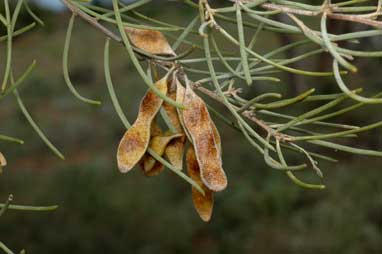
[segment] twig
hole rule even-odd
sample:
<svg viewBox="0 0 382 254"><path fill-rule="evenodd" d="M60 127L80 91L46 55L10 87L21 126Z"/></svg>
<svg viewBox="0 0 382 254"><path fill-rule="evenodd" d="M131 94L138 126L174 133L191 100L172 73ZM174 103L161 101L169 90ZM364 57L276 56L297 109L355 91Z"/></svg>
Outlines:
<svg viewBox="0 0 382 254"><path fill-rule="evenodd" d="M327 12L327 16L329 19L333 19L347 21L364 24L378 28L382 28L382 23L381 21L370 19L379 13L377 12L372 14L368 16L364 15L342 14L337 13L333 13L334 8L330 6L324 9L319 11L315 11L303 10L290 7L276 4L266 3L261 5L263 8L271 10L277 10L283 13L287 13L308 16L317 16L323 13L324 11Z"/></svg>

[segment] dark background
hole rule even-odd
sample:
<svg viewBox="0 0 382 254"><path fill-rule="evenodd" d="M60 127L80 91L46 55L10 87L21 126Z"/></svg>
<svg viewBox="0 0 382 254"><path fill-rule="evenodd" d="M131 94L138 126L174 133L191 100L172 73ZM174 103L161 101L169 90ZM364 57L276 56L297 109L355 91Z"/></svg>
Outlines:
<svg viewBox="0 0 382 254"><path fill-rule="evenodd" d="M115 156L118 143L124 130L109 100L103 73L103 54L104 36L81 21L76 22L72 40L70 62L72 80L83 96L103 100L100 107L83 104L72 96L63 82L61 60L65 35L69 14L36 9L46 23L46 27L37 29L15 39L14 61L15 73L19 75L34 58L38 60L38 67L20 89L20 93L32 115L48 136L65 153L66 161L60 161L46 147L30 127L19 110L13 96L0 102L0 133L19 137L27 142L23 145L0 142L0 149L10 162L0 179L0 199L5 201L9 193L14 194L14 203L29 205L60 205L57 211L46 213L9 211L0 219L0 240L16 251L26 248L27 253L53 254L128 253L309 253L382 253L382 160L324 150L319 151L338 158L340 162L336 164L322 163L327 189L322 191L304 190L295 185L283 174L266 167L264 161L240 134L216 120L223 139L224 166L229 178L229 188L216 196L214 215L210 223L203 223L193 209L189 185L167 170L156 178L145 178L138 168L124 176L117 171ZM130 63L126 52L121 46L113 43L111 54L113 80L121 103L130 120L134 121L140 99L147 88ZM281 88L261 83L246 89L249 97L267 89L293 95L307 87L315 87L324 92L339 92L332 79L304 79L294 76L283 76ZM371 93L381 88L381 59L356 61L361 71L351 79L351 87L365 86ZM144 9L145 14L185 26L195 14L191 9L172 2L164 8L162 3L156 3ZM350 124L364 124L381 119L380 105L361 109L339 119ZM379 129L349 142L357 146L377 149L382 147L382 135ZM257 47L262 52L286 43L290 38L264 33ZM306 69L327 69L330 63L326 55L303 63ZM376 49L382 40L364 40L368 50ZM355 28L339 24L332 24L332 29L346 31ZM18 26L28 24L32 20L23 12ZM2 68L5 55L2 42L0 61ZM226 49L234 50L227 44Z"/></svg>

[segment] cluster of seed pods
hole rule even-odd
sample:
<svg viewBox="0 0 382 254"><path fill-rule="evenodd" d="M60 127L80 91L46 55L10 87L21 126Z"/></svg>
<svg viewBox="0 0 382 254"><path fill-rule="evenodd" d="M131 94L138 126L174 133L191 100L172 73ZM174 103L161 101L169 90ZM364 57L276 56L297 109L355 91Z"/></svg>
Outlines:
<svg viewBox="0 0 382 254"><path fill-rule="evenodd" d="M165 102L150 89L146 93L141 102L137 118L131 128L127 130L120 142L117 154L117 158L119 170L124 173L128 172L138 164L146 176L154 176L159 174L166 168L148 153L149 148L160 156L164 156L174 167L181 169L185 163L189 177L204 190L204 195L192 186L192 199L196 210L203 221L209 221L212 214L214 199L213 194L227 188L227 178L222 166L221 139L218 131L208 112L207 107L203 100L194 92L192 87L188 83L185 88L175 75L167 74L155 83L156 88L162 93L184 106L184 110L177 108ZM125 30L134 46L151 54L161 54L165 55L174 54L165 37L159 32L155 31L132 29ZM162 107L172 125L172 130L163 131L156 122L156 117ZM182 161L186 156L186 163Z"/></svg>

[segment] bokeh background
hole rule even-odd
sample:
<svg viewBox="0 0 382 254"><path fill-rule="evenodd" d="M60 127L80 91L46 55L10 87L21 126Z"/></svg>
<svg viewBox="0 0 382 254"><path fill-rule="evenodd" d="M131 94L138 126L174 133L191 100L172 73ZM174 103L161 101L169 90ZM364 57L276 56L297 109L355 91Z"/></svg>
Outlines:
<svg viewBox="0 0 382 254"><path fill-rule="evenodd" d="M23 146L1 142L0 149L8 159L9 164L0 178L0 199L5 201L9 193L14 194L14 203L29 205L60 205L57 211L46 213L8 211L0 220L0 240L16 251L25 248L28 253L53 254L142 253L289 253L293 254L310 253L382 253L382 160L324 150L320 151L340 159L338 164L321 163L328 189L321 191L304 190L296 186L283 174L267 168L262 159L240 134L216 120L223 139L224 163L229 179L229 189L216 195L214 214L211 223L203 223L193 209L189 186L167 170L156 178L145 178L138 168L125 176L118 172L115 159L117 145L124 130L109 100L103 73L103 53L104 37L82 21L76 23L72 39L70 62L72 80L83 95L102 100L102 106L89 106L78 101L69 92L63 80L61 61L66 28L70 15L53 0L38 0L34 8L47 25L15 39L14 61L15 73L19 73L35 58L39 66L19 90L32 115L53 142L65 152L66 160L61 162L46 147L29 126L11 96L0 102L0 133L16 136L27 141ZM112 44L111 54L113 80L123 107L130 120L135 118L139 102L146 89L130 63L126 52L118 45ZM284 74L281 88L260 83L247 89L248 97L267 89L293 95L311 86L325 92L338 91L332 79L310 80ZM156 1L141 11L153 17L185 26L193 17L195 11L175 3L170 3L164 8L163 1ZM382 88L382 60L358 60L361 72L352 79L351 87L365 86L372 92ZM339 119L351 124L361 124L382 119L380 106L363 108ZM376 130L348 143L377 150L382 148L382 130ZM286 43L293 38L264 33L257 46L262 52ZM325 69L331 64L326 55L302 63L307 68ZM378 48L382 40L372 39L363 42L370 50ZM342 24L332 24L331 30L351 31L354 27ZM22 13L18 26L29 24L32 20L26 13ZM2 68L4 60L4 43L2 43L0 61ZM235 50L226 44L226 50Z"/></svg>

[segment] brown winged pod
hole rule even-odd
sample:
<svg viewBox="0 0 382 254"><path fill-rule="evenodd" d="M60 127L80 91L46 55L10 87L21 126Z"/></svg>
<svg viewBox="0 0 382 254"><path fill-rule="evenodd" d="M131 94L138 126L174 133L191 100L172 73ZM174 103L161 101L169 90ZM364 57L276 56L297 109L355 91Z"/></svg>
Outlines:
<svg viewBox="0 0 382 254"><path fill-rule="evenodd" d="M0 167L3 167L7 165L7 162L3 154L0 152Z"/></svg>
<svg viewBox="0 0 382 254"><path fill-rule="evenodd" d="M186 157L188 173L191 178L204 190L205 194L204 196L197 190L192 186L192 197L194 206L199 215L203 221L207 222L211 219L213 208L214 203L214 199L213 192L206 187L203 183L200 176L200 171L198 163L195 154L194 150L191 146L187 152Z"/></svg>
<svg viewBox="0 0 382 254"><path fill-rule="evenodd" d="M159 155L162 156L167 146L171 141L175 139L184 136L181 134L173 134L171 135L159 136L155 136L151 138L149 147L155 152ZM142 167L144 172L147 173L151 171L156 163L162 164L158 162L150 155L146 153L142 160ZM160 173L159 171L158 174Z"/></svg>
<svg viewBox="0 0 382 254"><path fill-rule="evenodd" d="M185 89L178 79L176 79L176 87L177 91L176 96L176 101L184 105ZM188 140L192 141L192 140L189 133L188 132L184 123L183 116L183 110L179 109L176 109L178 114L178 118L183 130L186 135L188 139Z"/></svg>
<svg viewBox="0 0 382 254"><path fill-rule="evenodd" d="M211 190L216 192L221 191L227 187L227 178L222 166L221 149L217 139L216 134L216 128L214 128L212 120L207 109L207 107L201 98L195 94L190 85L188 85L185 91L183 105L184 103L185 108L182 113L184 125L190 137L194 147L201 174L201 178L204 184Z"/></svg>
<svg viewBox="0 0 382 254"><path fill-rule="evenodd" d="M183 164L183 158L184 148L186 137L183 135L181 136L183 137L172 140L166 148L165 153L166 157L168 158L169 162L177 168L181 169ZM164 101L163 107L167 115L176 131L176 133L180 134L184 134L184 133L178 114L177 109ZM173 86L169 90L168 95L171 99L176 100L177 95L176 78L173 81Z"/></svg>
<svg viewBox="0 0 382 254"><path fill-rule="evenodd" d="M176 101L183 104L184 103L185 89L177 79L176 80L176 89L177 87ZM211 125L213 130L214 138L215 136L215 141L221 153L221 138L217 128L213 121L211 121ZM178 118L180 123L183 128L184 133L186 134L189 139L189 140L193 141L192 140L184 125L183 119L183 115L181 110L177 109L178 114L179 118Z"/></svg>
<svg viewBox="0 0 382 254"><path fill-rule="evenodd" d="M155 161L155 162L152 168L151 167L148 171L144 171L144 173L145 175L150 177L159 175L164 169L165 167L163 164L158 161ZM173 134L168 140L171 142L175 140L182 139L184 135L180 134ZM159 149L161 150L156 153L163 156L164 150L169 143L162 142L162 147ZM153 159L155 158L150 157ZM151 163L150 167L152 165ZM182 164L181 167L183 166Z"/></svg>
<svg viewBox="0 0 382 254"><path fill-rule="evenodd" d="M141 159L145 153L149 144L150 138L150 133L152 122L159 110L163 102L163 100L156 95L150 89L144 97L141 102L137 119L131 127L125 134L120 142L117 153L117 158L119 170L123 173L130 171ZM165 77L155 83L156 87L164 94L167 93L167 75Z"/></svg>
<svg viewBox="0 0 382 254"><path fill-rule="evenodd" d="M175 56L176 54L172 49L164 35L160 31L142 29L138 29L126 27L125 30L130 40L134 46L151 54L160 55L168 55Z"/></svg>
<svg viewBox="0 0 382 254"><path fill-rule="evenodd" d="M183 104L186 90L185 89L177 79L176 80L177 93L176 96L176 101ZM221 138L218 130L214 122L211 119L211 124L213 133L215 140L216 143L221 154L222 149L221 146ZM181 110L177 110L178 112L179 118L178 118L180 123L183 128L183 130L186 134L189 139L189 140L193 141L192 140L189 133L187 131L185 125L184 127L183 115Z"/></svg>

